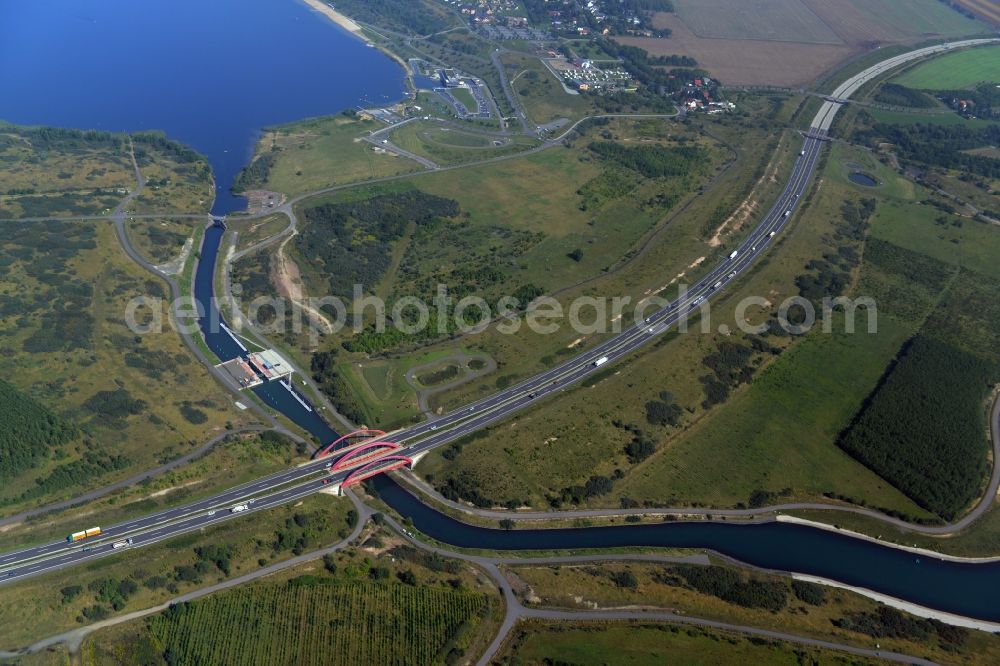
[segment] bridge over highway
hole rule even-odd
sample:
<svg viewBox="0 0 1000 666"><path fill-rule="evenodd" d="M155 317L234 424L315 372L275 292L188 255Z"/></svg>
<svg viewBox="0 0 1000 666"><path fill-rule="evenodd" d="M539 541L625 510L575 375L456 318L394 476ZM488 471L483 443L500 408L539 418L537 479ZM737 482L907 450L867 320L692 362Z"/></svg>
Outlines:
<svg viewBox="0 0 1000 666"><path fill-rule="evenodd" d="M733 253L701 277L686 294L631 327L578 356L522 382L435 419L390 434L379 430L358 430L324 446L315 459L303 465L262 477L202 500L103 528L102 536L73 543L63 541L36 546L0 555L0 584L87 562L116 552L113 544L131 538L130 548L142 547L242 515L262 511L335 486L350 486L376 474L410 465L417 456L502 420L537 401L577 383L604 364L622 360L696 312L705 301L714 297L756 262L788 224L803 195L807 192L830 126L841 104L826 100L814 118L784 188L758 226L750 232ZM1000 41L985 39L938 45L891 58L848 79L833 92L832 98L847 99L866 83L889 70L913 59L952 49ZM234 507L244 505L246 510L232 511Z"/></svg>

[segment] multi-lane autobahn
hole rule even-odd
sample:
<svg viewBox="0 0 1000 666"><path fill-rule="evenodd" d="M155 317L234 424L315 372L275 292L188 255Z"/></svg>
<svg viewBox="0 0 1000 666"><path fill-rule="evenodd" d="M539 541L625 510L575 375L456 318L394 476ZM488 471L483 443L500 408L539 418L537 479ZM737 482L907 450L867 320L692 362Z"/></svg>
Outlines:
<svg viewBox="0 0 1000 666"><path fill-rule="evenodd" d="M598 370L597 360L606 357L610 364L631 354L698 310L701 304L723 290L765 252L788 223L811 182L827 131L841 103L827 100L814 119L783 190L757 227L729 254L679 298L602 343L568 361L516 385L443 416L383 437L403 446L403 453L412 457L462 437L501 420L554 392L560 391ZM132 539L127 548L138 548L230 519L282 505L340 483L351 473L351 469L327 473L328 460L318 460L246 483L203 500L103 528L101 536L74 543L60 541L0 555L0 584L48 572L115 553L114 543ZM839 87L832 99L844 100L867 81L889 69L884 61L854 76ZM1000 40L970 40L923 49L890 59L893 67L930 53ZM229 509L243 503L248 509L234 513ZM82 524L75 529L90 527Z"/></svg>

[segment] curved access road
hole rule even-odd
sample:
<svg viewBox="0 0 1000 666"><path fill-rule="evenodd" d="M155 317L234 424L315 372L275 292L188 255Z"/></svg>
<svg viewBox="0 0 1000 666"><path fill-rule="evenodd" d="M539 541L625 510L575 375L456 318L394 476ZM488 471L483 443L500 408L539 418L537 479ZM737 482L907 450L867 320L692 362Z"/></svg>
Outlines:
<svg viewBox="0 0 1000 666"><path fill-rule="evenodd" d="M937 525L924 525L912 523L868 508L815 502L795 502L743 509L693 507L669 507L637 509L621 509L607 508L567 510L533 511L483 509L447 499L429 484L412 473L404 473L399 476L411 487L427 496L435 502L466 514L494 520L509 519L517 521L553 520L641 515L707 516L743 518L772 516L776 513L805 510L816 510L849 513L875 519L908 532L939 537L948 537L967 528L978 519L991 507L1000 489L1000 408L1000 395L991 408L990 421L993 467L985 489L974 507L956 522ZM998 560L1000 556L993 558L955 558L976 561Z"/></svg>

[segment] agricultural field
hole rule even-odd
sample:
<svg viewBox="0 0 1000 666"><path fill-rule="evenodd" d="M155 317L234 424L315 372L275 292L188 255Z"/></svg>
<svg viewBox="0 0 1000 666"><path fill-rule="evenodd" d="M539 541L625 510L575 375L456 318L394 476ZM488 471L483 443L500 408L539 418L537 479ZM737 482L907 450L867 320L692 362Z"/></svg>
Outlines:
<svg viewBox="0 0 1000 666"><path fill-rule="evenodd" d="M49 128L31 128L0 123L0 172L4 185L0 195L0 219L54 215L81 215L109 213L136 183L124 135Z"/></svg>
<svg viewBox="0 0 1000 666"><path fill-rule="evenodd" d="M230 425L241 425L247 420L220 391L208 372L192 358L177 334L168 327L138 336L126 326L126 305L137 296L166 298L166 287L129 260L119 246L110 222L73 223L50 221L21 225L4 225L0 231L0 256L6 267L0 285L4 316L0 321L0 340L5 349L6 377L15 387L84 432L84 438L73 446L59 445L16 477L3 484L0 499L5 511L50 501L154 465L160 461L181 455ZM142 323L151 313L137 312Z"/></svg>
<svg viewBox="0 0 1000 666"><path fill-rule="evenodd" d="M979 83L990 82L1000 82L1000 46L987 46L969 49L936 57L908 70L892 80L897 83L911 88L927 90L957 90L971 87Z"/></svg>
<svg viewBox="0 0 1000 666"><path fill-rule="evenodd" d="M266 129L257 145L253 162L238 175L234 186L237 190L262 189L279 192L291 196L331 186L422 170L421 166L408 159L384 152L377 152L372 145L361 140L361 136L384 127L382 123L343 114L308 120Z"/></svg>
<svg viewBox="0 0 1000 666"><path fill-rule="evenodd" d="M482 572L461 562L431 555L404 544L393 534L376 528L358 548L353 547L266 577L261 581L173 607L161 613L98 632L83 644L81 655L83 665L116 664L123 654L143 654L148 663L160 664L168 654L182 663L316 664L335 663L444 663L448 660L472 659L484 649L499 625L501 607L494 585Z"/></svg>
<svg viewBox="0 0 1000 666"><path fill-rule="evenodd" d="M416 663L434 663L447 654L449 640L464 624L489 607L485 595L408 586L398 582L388 583L364 582L343 585L292 581L284 586L267 589L242 589L201 602L179 606L147 623L156 643L178 654L181 661L258 664L392 663L411 659ZM235 629L255 627L249 636ZM273 608L288 608L286 613L273 613Z"/></svg>
<svg viewBox="0 0 1000 666"><path fill-rule="evenodd" d="M347 500L323 495L309 496L295 506L288 505L266 511L256 520L235 520L171 539L154 548L127 550L83 566L23 580L3 587L5 603L0 607L0 621L4 627L1 649L9 650L25 646L49 636L87 624L166 602L186 592L255 571L262 567L308 551L331 545L347 536L357 518Z"/></svg>
<svg viewBox="0 0 1000 666"><path fill-rule="evenodd" d="M753 14L744 16L746 4L732 0L713 0L707 3L696 0L678 0L676 13L655 14L654 26L672 31L669 38L620 37L617 41L646 49L652 55L686 55L695 58L701 66L727 85L749 85L797 86L810 84L851 57L872 49L873 44L914 43L931 37L954 38L988 32L988 25L970 19L936 0L769 0L755 4ZM747 21L755 28L749 38L744 28Z"/></svg>
<svg viewBox="0 0 1000 666"><path fill-rule="evenodd" d="M178 258L197 226L203 226L204 222L195 220L162 218L164 219L131 218L126 221L126 232L131 243L147 261L155 265L162 264Z"/></svg>
<svg viewBox="0 0 1000 666"><path fill-rule="evenodd" d="M843 44L841 38L800 0L767 0L748 5L727 0L675 0L675 13L700 38L723 39L782 41L792 41L819 44Z"/></svg>
<svg viewBox="0 0 1000 666"><path fill-rule="evenodd" d="M945 664L971 663L990 664L1000 653L1000 639L985 632L947 627L901 613L853 592L724 566L666 565L647 563L595 562L591 564L552 566L516 566L509 570L525 584L533 606L579 609L618 608L636 605L665 609L681 614L761 628L779 626L793 634L869 648L875 640L884 649L917 655ZM892 621L901 630L894 635L873 636L866 632ZM630 643L641 649L645 641L631 642L622 635L619 647ZM861 617L872 620L868 625L858 621ZM580 637L579 642L585 646L591 640ZM627 626L613 625L628 633Z"/></svg>
<svg viewBox="0 0 1000 666"><path fill-rule="evenodd" d="M857 657L775 641L754 639L741 635L671 624L572 623L545 623L538 621L525 621L515 627L506 652L498 656L498 663L529 666L566 662L585 666L624 662L638 666L654 666L666 663L682 663L696 666L726 663L749 663L771 666L811 663L875 664Z"/></svg>
<svg viewBox="0 0 1000 666"><path fill-rule="evenodd" d="M956 0L957 4L966 10L972 12L986 22L995 26L1000 25L1000 10L992 0Z"/></svg>

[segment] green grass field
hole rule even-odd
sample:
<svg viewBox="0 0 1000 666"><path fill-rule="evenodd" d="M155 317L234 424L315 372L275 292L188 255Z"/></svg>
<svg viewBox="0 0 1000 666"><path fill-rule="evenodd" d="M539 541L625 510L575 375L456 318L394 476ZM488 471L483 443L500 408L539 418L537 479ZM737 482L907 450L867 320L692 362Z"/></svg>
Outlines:
<svg viewBox="0 0 1000 666"><path fill-rule="evenodd" d="M961 116L955 113L938 113L930 114L889 111L881 109L871 109L870 112L874 119L880 123L907 125L913 124L952 125L962 125L971 129L978 129L995 124L994 121L978 118L972 119Z"/></svg>
<svg viewBox="0 0 1000 666"><path fill-rule="evenodd" d="M478 106L472 93L467 88L456 88L451 90L451 94L463 104L469 112L473 112L477 110Z"/></svg>
<svg viewBox="0 0 1000 666"><path fill-rule="evenodd" d="M665 609L691 616L768 629L778 626L791 633L856 646L872 646L872 636L834 625L837 619L853 614L877 612L880 604L863 596L841 589L822 587L823 602L817 605L800 600L789 587L788 578L729 569L745 580L753 580L777 590L783 590L786 602L780 609L746 606L724 599L686 584L673 567L658 564L634 562L622 563L603 562L591 564L552 566L518 566L511 569L540 599L538 606L576 609L617 608L636 606ZM969 630L964 645L942 647L934 637L909 638L902 636L877 638L883 649L918 655L944 663L963 662L989 664L1000 654L1000 638L987 633ZM655 650L657 635L635 630L635 624L610 624L623 633L616 642L619 648L630 644L641 655L643 650ZM598 629L595 636L578 635L576 643L583 652L573 661L580 663L616 663L614 659L604 662L584 658L590 645L601 651L606 647ZM615 584L626 571L634 576L635 586ZM548 640L538 637L534 643L540 647L550 640L560 641L557 634ZM655 625L666 629L663 638L675 635L665 625ZM681 658L678 654L678 663L704 663ZM748 663L760 663L751 656ZM727 645L723 637L718 643Z"/></svg>
<svg viewBox="0 0 1000 666"><path fill-rule="evenodd" d="M929 206L903 202L889 202L878 211L873 222L872 232L874 236L904 248L920 252L946 263L967 268L992 277L1000 277L1000 264L995 260L1000 254L1000 230L993 226L948 214Z"/></svg>
<svg viewBox="0 0 1000 666"><path fill-rule="evenodd" d="M937 57L908 71L893 80L898 83L913 88L929 90L956 90L970 87L983 82L1000 82L1000 46L983 46Z"/></svg>
<svg viewBox="0 0 1000 666"><path fill-rule="evenodd" d="M408 124L392 133L391 139L394 144L405 150L429 159L441 165L456 164L484 160L525 151L538 145L537 140L518 135L500 139L500 145L494 145L490 138L470 132L465 132L448 127L441 127L438 123L427 121L419 121Z"/></svg>
<svg viewBox="0 0 1000 666"><path fill-rule="evenodd" d="M237 217L230 217L227 221L227 226L238 233L237 250L243 250L260 241L278 234L289 226L289 218L282 214L272 214L260 219L248 220L242 220Z"/></svg>
<svg viewBox="0 0 1000 666"><path fill-rule="evenodd" d="M692 666L707 666L724 663L750 663L772 666L801 664L803 659L811 659L818 663L841 656L834 652L800 648L796 645L766 641L753 641L743 636L676 625L574 623L570 625L531 622L517 626L513 645L509 651L510 662L519 666L570 663L584 666L623 663L639 666L656 666L667 663L681 663ZM857 664L876 663L854 660Z"/></svg>
<svg viewBox="0 0 1000 666"><path fill-rule="evenodd" d="M419 413L415 389L405 378L407 372L414 367L437 363L445 363L449 357L459 354L468 354L469 350L453 343L446 348L427 353L416 353L398 357L353 361L342 364L343 375L364 407L370 419L370 424L386 430L406 423L417 417Z"/></svg>
<svg viewBox="0 0 1000 666"><path fill-rule="evenodd" d="M371 144L361 141L360 137L384 126L377 121L357 119L340 115L302 121L265 130L257 146L257 156L274 154L274 161L266 178L258 184L261 188L281 192L289 196L325 187L420 170L421 166L408 159L374 151Z"/></svg>

